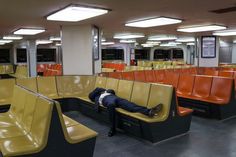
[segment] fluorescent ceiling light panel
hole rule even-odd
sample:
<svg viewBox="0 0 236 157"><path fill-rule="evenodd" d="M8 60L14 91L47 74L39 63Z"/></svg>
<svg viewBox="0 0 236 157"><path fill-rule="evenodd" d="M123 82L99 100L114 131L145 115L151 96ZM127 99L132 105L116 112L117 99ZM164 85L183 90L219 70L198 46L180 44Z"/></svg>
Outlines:
<svg viewBox="0 0 236 157"><path fill-rule="evenodd" d="M97 8L93 8L78 6L70 6L63 9L53 14L48 16L47 19L48 20L58 21L75 22L81 21L87 19L101 15L108 13L108 10Z"/></svg>
<svg viewBox="0 0 236 157"><path fill-rule="evenodd" d="M127 39L129 40L122 39L124 40L120 40L120 43L136 43L136 40L132 39Z"/></svg>
<svg viewBox="0 0 236 157"><path fill-rule="evenodd" d="M164 17L157 17L159 18L155 18L144 20L142 20L134 22L130 22L126 24L125 25L125 26L134 27L146 28L151 27L159 26L168 25L180 23L182 22L182 20L170 18Z"/></svg>
<svg viewBox="0 0 236 157"><path fill-rule="evenodd" d="M236 30L226 30L224 31L218 31L213 33L213 35L218 36L236 36Z"/></svg>
<svg viewBox="0 0 236 157"><path fill-rule="evenodd" d="M196 32L203 32L210 31L223 30L227 28L228 27L217 25L208 25L206 26L200 26L190 27L176 29L178 30L176 31L183 32L191 33Z"/></svg>
<svg viewBox="0 0 236 157"><path fill-rule="evenodd" d="M116 43L112 42L102 42L102 45L105 45L103 46L108 45L112 45Z"/></svg>
<svg viewBox="0 0 236 157"><path fill-rule="evenodd" d="M0 43L4 43L5 44L6 43L10 43L14 41L10 40L0 40Z"/></svg>
<svg viewBox="0 0 236 157"><path fill-rule="evenodd" d="M0 45L5 45L5 43L0 43Z"/></svg>
<svg viewBox="0 0 236 157"><path fill-rule="evenodd" d="M147 39L149 40L156 41L162 41L175 40L178 38L175 36L161 35L157 35L155 36L151 36Z"/></svg>
<svg viewBox="0 0 236 157"><path fill-rule="evenodd" d="M182 37L175 40L178 42L194 42L195 40L195 38L191 37Z"/></svg>
<svg viewBox="0 0 236 157"><path fill-rule="evenodd" d="M107 40L104 38L102 38L101 41L104 42Z"/></svg>
<svg viewBox="0 0 236 157"><path fill-rule="evenodd" d="M14 34L19 35L35 35L40 33L45 32L45 29L28 29L22 28L24 29L19 29L14 32Z"/></svg>
<svg viewBox="0 0 236 157"><path fill-rule="evenodd" d="M154 47L154 45L150 44L141 44L143 48L144 47Z"/></svg>
<svg viewBox="0 0 236 157"><path fill-rule="evenodd" d="M36 45L45 44L49 44L53 42L54 41L48 40L36 40Z"/></svg>
<svg viewBox="0 0 236 157"><path fill-rule="evenodd" d="M157 45L158 45L162 42L158 41L147 41L146 44Z"/></svg>
<svg viewBox="0 0 236 157"><path fill-rule="evenodd" d="M187 43L187 45L192 46L193 45L194 47L195 43Z"/></svg>
<svg viewBox="0 0 236 157"><path fill-rule="evenodd" d="M125 33L121 34L117 34L113 36L115 37L112 38L119 39L132 39L141 38L145 37L145 35L140 33L135 33L137 34L131 33Z"/></svg>
<svg viewBox="0 0 236 157"><path fill-rule="evenodd" d="M63 44L59 43L56 43L56 46L61 46Z"/></svg>
<svg viewBox="0 0 236 157"><path fill-rule="evenodd" d="M21 36L4 36L3 39L8 40L20 40L24 38Z"/></svg>
<svg viewBox="0 0 236 157"><path fill-rule="evenodd" d="M59 37L50 37L50 39L48 40L55 41L61 41L61 38Z"/></svg>

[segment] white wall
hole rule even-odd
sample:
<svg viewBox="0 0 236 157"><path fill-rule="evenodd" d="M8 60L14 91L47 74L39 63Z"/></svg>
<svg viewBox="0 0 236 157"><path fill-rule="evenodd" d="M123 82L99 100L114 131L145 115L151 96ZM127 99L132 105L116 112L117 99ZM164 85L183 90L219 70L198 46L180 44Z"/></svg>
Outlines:
<svg viewBox="0 0 236 157"><path fill-rule="evenodd" d="M84 26L84 25L80 26L62 26L62 43L63 63L63 71L64 75L92 75L93 73L93 66L92 43L92 26L88 25ZM99 66L100 63L97 63L94 65Z"/></svg>

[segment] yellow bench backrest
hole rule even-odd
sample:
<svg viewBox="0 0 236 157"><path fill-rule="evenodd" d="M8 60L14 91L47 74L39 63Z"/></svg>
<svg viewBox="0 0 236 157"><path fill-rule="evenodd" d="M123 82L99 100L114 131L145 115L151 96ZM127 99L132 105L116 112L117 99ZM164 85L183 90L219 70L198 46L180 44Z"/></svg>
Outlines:
<svg viewBox="0 0 236 157"><path fill-rule="evenodd" d="M119 80L117 79L111 78L107 78L106 85L106 89L113 89L116 93L118 89Z"/></svg>
<svg viewBox="0 0 236 157"><path fill-rule="evenodd" d="M169 85L159 84L153 84L151 85L150 94L149 96L147 108L151 108L155 106L160 103L164 104L163 105L163 107L160 113L158 113L158 117L162 117L161 118L163 121L168 118L169 113L171 105L172 100L173 88L173 87Z"/></svg>
<svg viewBox="0 0 236 157"><path fill-rule="evenodd" d="M106 88L106 84L107 78L106 77L102 77L98 76L96 77L95 88L98 87L102 88Z"/></svg>
<svg viewBox="0 0 236 157"><path fill-rule="evenodd" d="M4 104L7 99L9 99L9 103L10 102L13 95L13 90L15 83L15 79L1 79L0 82L0 104Z"/></svg>
<svg viewBox="0 0 236 157"><path fill-rule="evenodd" d="M122 98L129 100L131 99L131 95L133 87L133 81L123 80L119 80L118 89L116 95Z"/></svg>
<svg viewBox="0 0 236 157"><path fill-rule="evenodd" d="M38 91L37 88L37 81L35 77L34 78L32 77L30 78L20 78L16 80L17 84L18 85L22 86L32 91L37 92Z"/></svg>
<svg viewBox="0 0 236 157"><path fill-rule="evenodd" d="M149 83L139 82L134 82L131 98L131 101L137 104L138 105L145 107L147 106L148 98L149 97L150 85Z"/></svg>
<svg viewBox="0 0 236 157"><path fill-rule="evenodd" d="M56 83L56 81L54 76L50 77L38 77L37 80L38 88L38 92L50 98L54 98L58 97Z"/></svg>

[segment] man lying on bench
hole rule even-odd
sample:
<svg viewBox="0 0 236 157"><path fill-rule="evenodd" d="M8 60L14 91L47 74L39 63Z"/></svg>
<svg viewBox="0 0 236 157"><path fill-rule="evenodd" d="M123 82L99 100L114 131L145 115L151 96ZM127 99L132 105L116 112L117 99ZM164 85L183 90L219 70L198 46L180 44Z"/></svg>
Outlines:
<svg viewBox="0 0 236 157"><path fill-rule="evenodd" d="M153 116L157 115L157 113L161 111L162 107L162 104L159 104L154 107L150 109L146 108L147 107L138 106L138 105L127 100L119 97L115 95L115 91L111 89L105 90L107 89L99 88L94 89L89 95L89 99L94 102L95 102L96 110L99 111L99 105L103 105L103 106L107 107L109 114L109 119L111 123L111 128L108 134L109 137L113 136L116 132L116 113L115 108L121 108L126 110L130 112L138 112L143 114L149 117L153 117Z"/></svg>

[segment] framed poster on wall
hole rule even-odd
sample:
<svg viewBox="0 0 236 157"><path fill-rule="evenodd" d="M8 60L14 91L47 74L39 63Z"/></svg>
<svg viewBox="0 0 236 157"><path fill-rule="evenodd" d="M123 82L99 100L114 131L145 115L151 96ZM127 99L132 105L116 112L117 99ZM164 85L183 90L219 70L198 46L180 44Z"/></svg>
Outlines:
<svg viewBox="0 0 236 157"><path fill-rule="evenodd" d="M93 56L94 60L99 60L99 28L95 26L93 28L93 38L92 36L93 40L92 43L93 41Z"/></svg>
<svg viewBox="0 0 236 157"><path fill-rule="evenodd" d="M214 36L203 36L201 42L201 50L202 48L201 54L201 58L215 58L216 56L216 37Z"/></svg>

